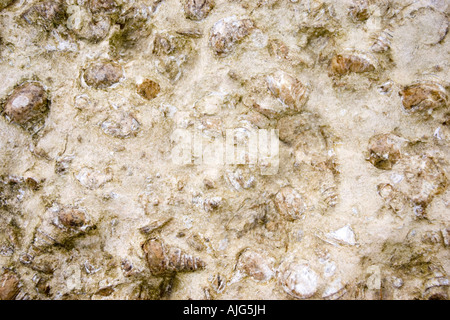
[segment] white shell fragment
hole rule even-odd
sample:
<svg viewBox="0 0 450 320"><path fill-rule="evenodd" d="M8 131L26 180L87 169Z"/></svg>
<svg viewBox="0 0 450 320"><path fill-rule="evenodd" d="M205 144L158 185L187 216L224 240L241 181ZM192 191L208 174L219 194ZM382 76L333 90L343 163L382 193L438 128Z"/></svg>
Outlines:
<svg viewBox="0 0 450 320"><path fill-rule="evenodd" d="M285 270L281 272L279 276L279 280L283 289L290 295L296 298L300 299L304 299L312 297L316 292L318 288L318 275L306 264L292 263L287 266L285 266Z"/></svg>
<svg viewBox="0 0 450 320"><path fill-rule="evenodd" d="M356 244L355 235L351 227L347 225L343 227L332 232L326 234L326 237L330 242L340 244L354 245Z"/></svg>

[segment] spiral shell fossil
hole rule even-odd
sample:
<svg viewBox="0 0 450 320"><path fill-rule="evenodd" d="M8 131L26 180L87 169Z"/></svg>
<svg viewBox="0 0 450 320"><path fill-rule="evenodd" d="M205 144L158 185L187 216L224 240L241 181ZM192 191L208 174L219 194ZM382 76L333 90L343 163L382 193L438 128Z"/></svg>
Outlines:
<svg viewBox="0 0 450 320"><path fill-rule="evenodd" d="M144 252L148 267L151 273L156 276L161 276L173 274L179 272L190 272L203 269L207 266L201 259L186 253L178 248L166 246L163 242L155 238L153 238L145 242L142 246Z"/></svg>
<svg viewBox="0 0 450 320"><path fill-rule="evenodd" d="M363 73L370 72L375 70L375 63L370 60L373 60L366 55L361 54L344 53L335 55L331 60L330 67L330 72L332 75L341 76L351 73Z"/></svg>
<svg viewBox="0 0 450 320"><path fill-rule="evenodd" d="M278 71L273 74L267 77L266 80L269 89L272 94L284 104L290 108L297 111L306 103L308 96L308 90L306 86L292 76L282 71Z"/></svg>

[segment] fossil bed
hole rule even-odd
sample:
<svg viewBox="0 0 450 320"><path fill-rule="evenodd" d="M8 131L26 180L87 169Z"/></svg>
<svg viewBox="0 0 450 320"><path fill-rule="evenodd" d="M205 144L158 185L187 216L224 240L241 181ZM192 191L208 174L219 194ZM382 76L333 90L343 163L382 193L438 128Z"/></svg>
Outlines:
<svg viewBox="0 0 450 320"><path fill-rule="evenodd" d="M0 299L448 299L450 259L449 123L450 53L449 25L450 3L445 0L213 0L87 0L45 1L0 0ZM279 129L279 166L277 174L261 174L268 163L213 166L202 164L177 165L172 161L176 128L201 132L205 145L215 137L225 136L226 129L239 129L236 144L244 143L247 131L257 129Z"/></svg>

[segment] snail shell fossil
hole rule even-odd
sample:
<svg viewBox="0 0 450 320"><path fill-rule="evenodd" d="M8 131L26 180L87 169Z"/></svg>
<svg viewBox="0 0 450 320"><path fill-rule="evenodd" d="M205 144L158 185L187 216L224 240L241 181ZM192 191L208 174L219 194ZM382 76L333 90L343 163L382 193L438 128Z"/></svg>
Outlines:
<svg viewBox="0 0 450 320"><path fill-rule="evenodd" d="M437 83L429 82L420 82L406 86L399 93L402 99L402 104L406 111L416 112L423 111L431 112L436 109L441 107L445 107L448 103L448 96L444 87Z"/></svg>
<svg viewBox="0 0 450 320"><path fill-rule="evenodd" d="M343 53L341 54L336 54L331 60L330 67L330 71L331 75L343 76L349 73L361 73L370 72L375 70L375 63L372 58L365 54L359 53Z"/></svg>
<svg viewBox="0 0 450 320"><path fill-rule="evenodd" d="M166 246L163 242L155 238L152 238L145 242L142 246L149 269L152 274L156 276L161 276L173 274L179 272L190 272L203 269L206 265L202 260L187 253L178 248Z"/></svg>
<svg viewBox="0 0 450 320"><path fill-rule="evenodd" d="M293 109L297 111L306 103L308 96L308 88L295 78L285 72L281 71L278 71L273 74L267 77L266 80L268 88L273 95L280 101L284 104Z"/></svg>
<svg viewBox="0 0 450 320"><path fill-rule="evenodd" d="M37 228L33 244L34 248L46 248L55 245L59 245L63 244L67 241L83 234L93 227L90 220L90 217L84 209L73 207L66 207L57 211L55 215L43 221L41 225Z"/></svg>

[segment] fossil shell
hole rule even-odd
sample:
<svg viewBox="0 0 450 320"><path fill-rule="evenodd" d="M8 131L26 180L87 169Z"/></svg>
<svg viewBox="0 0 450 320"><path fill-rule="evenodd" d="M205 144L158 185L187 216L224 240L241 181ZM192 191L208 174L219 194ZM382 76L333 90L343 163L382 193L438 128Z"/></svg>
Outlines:
<svg viewBox="0 0 450 320"><path fill-rule="evenodd" d="M369 144L368 148L369 156L369 161L376 167L380 169L387 170L391 170L393 165L401 158L400 141L400 137L392 134L378 134L369 139Z"/></svg>
<svg viewBox="0 0 450 320"><path fill-rule="evenodd" d="M134 5L123 13L119 17L116 23L120 25L120 29L115 32L110 38L109 43L114 54L122 54L124 50L131 49L137 46L141 39L144 39L150 35L152 29L148 22L151 14L149 6L141 5Z"/></svg>
<svg viewBox="0 0 450 320"><path fill-rule="evenodd" d="M189 272L203 269L206 265L202 260L186 253L180 249L173 247L167 247L164 243L157 239L153 238L145 242L142 246L145 256L146 261L151 273L156 276L167 275L173 274L179 272Z"/></svg>
<svg viewBox="0 0 450 320"><path fill-rule="evenodd" d="M89 8L92 13L99 13L103 12L110 13L118 9L118 5L116 4L116 0L89 0Z"/></svg>
<svg viewBox="0 0 450 320"><path fill-rule="evenodd" d="M290 187L283 187L277 194L275 198L275 205L279 213L284 217L290 220L295 220L300 218L303 214L306 211L307 207L303 198L301 194L297 192L294 188Z"/></svg>
<svg viewBox="0 0 450 320"><path fill-rule="evenodd" d="M249 19L239 19L235 16L231 16L220 20L214 24L211 30L209 41L210 46L216 54L220 57L224 56L232 52L237 42L241 41L244 38L249 35L254 26L253 21Z"/></svg>
<svg viewBox="0 0 450 320"><path fill-rule="evenodd" d="M367 20L370 16L369 5L368 0L354 0L352 4L349 8L349 14L354 20L359 21L363 21Z"/></svg>
<svg viewBox="0 0 450 320"><path fill-rule="evenodd" d="M434 158L423 154L417 154L409 157L403 160L401 164L399 163L404 171L405 178L400 182L398 183L396 188L404 194L413 203L415 212L419 217L424 215L424 211L433 198L444 191L448 185L448 179L446 176L445 172Z"/></svg>
<svg viewBox="0 0 450 320"><path fill-rule="evenodd" d="M86 225L87 219L85 212L81 210L73 208L68 208L64 210L61 210L58 216L59 220L64 227L71 229L80 228Z"/></svg>
<svg viewBox="0 0 450 320"><path fill-rule="evenodd" d="M406 86L399 93L402 98L402 103L405 110L413 112L418 112L422 111L431 112L438 108L447 106L448 102L448 96L446 92L445 88L440 85L435 83L430 83L425 82L421 83L418 83Z"/></svg>
<svg viewBox="0 0 450 320"><path fill-rule="evenodd" d="M45 220L40 224L36 230L35 236L33 240L33 247L40 249L48 248L54 245L64 245L67 241L84 234L94 227L90 217L84 209L76 207L67 206L54 212L49 211Z"/></svg>
<svg viewBox="0 0 450 320"><path fill-rule="evenodd" d="M377 186L378 193L392 210L397 214L402 214L407 206L407 200L405 196L400 192L394 188L391 184L383 183Z"/></svg>
<svg viewBox="0 0 450 320"><path fill-rule="evenodd" d="M153 43L153 48L152 53L156 56L155 63L157 71L173 82L178 81L183 73L183 68L184 66L190 58L192 49L192 42L193 40L187 37L176 34L177 35L164 33L162 34L156 34Z"/></svg>
<svg viewBox="0 0 450 320"><path fill-rule="evenodd" d="M281 270L278 276L281 285L285 292L294 297L298 299L304 299L312 297L316 293L318 289L318 276L307 264L296 262L291 262L281 267Z"/></svg>
<svg viewBox="0 0 450 320"><path fill-rule="evenodd" d="M102 170L95 170L91 168L83 167L75 176L75 177L83 187L93 190L101 187L108 182L112 180L113 176L112 171L109 167Z"/></svg>
<svg viewBox="0 0 450 320"><path fill-rule="evenodd" d="M103 61L99 62L96 62L87 67L83 75L83 79L87 85L96 89L104 89L112 86L120 81L124 77L124 73L122 67L118 64L114 62L108 61Z"/></svg>
<svg viewBox="0 0 450 320"><path fill-rule="evenodd" d="M201 20L205 18L206 18L209 13L214 7L215 3L214 0L184 0L184 11L187 18L193 20Z"/></svg>
<svg viewBox="0 0 450 320"><path fill-rule="evenodd" d="M49 103L47 93L43 86L36 82L26 82L15 89L11 96L8 98L4 108L4 114L12 120L12 121L17 123L24 127L29 127L37 122L44 120L49 108Z"/></svg>
<svg viewBox="0 0 450 320"><path fill-rule="evenodd" d="M136 136L140 128L140 124L132 114L125 113L124 111L120 113L116 113L109 117L109 118L102 122L100 126L103 132L111 136L116 138L123 139L132 137Z"/></svg>
<svg viewBox="0 0 450 320"><path fill-rule="evenodd" d="M300 110L302 106L306 103L308 95L308 88L299 81L292 76L282 71L278 71L273 74L267 77L266 80L268 87L272 94L284 104L288 106L292 109L298 111Z"/></svg>
<svg viewBox="0 0 450 320"><path fill-rule="evenodd" d="M276 261L268 256L267 252L260 250L255 250L248 248L241 252L238 258L238 261L235 268L244 274L249 276L253 278L254 280L262 282L268 281L275 275L274 268L274 262Z"/></svg>
<svg viewBox="0 0 450 320"><path fill-rule="evenodd" d="M14 2L16 0L0 0L0 11L2 10Z"/></svg>
<svg viewBox="0 0 450 320"><path fill-rule="evenodd" d="M65 9L62 1L45 1L37 4L33 6L29 9L23 14L24 19L29 23L38 25L49 31L54 28L59 24L61 24L66 17Z"/></svg>
<svg viewBox="0 0 450 320"><path fill-rule="evenodd" d="M361 73L370 72L375 70L375 65L367 55L361 54L355 54L345 53L336 55L331 59L330 68L330 73L333 75L341 76L345 75L349 73Z"/></svg>
<svg viewBox="0 0 450 320"><path fill-rule="evenodd" d="M19 293L20 291L19 283L20 284L18 276L14 273L7 271L0 277L0 300L14 300Z"/></svg>
<svg viewBox="0 0 450 320"><path fill-rule="evenodd" d="M371 47L371 51L378 53L386 52L386 51L390 49L391 45L391 41L393 37L392 32L390 29L386 29L381 32L375 40L372 46Z"/></svg>

